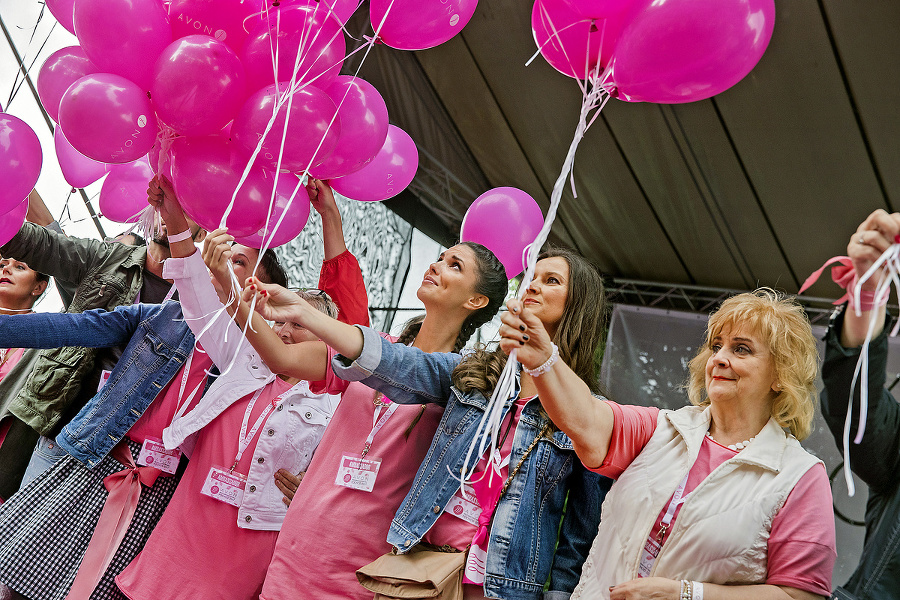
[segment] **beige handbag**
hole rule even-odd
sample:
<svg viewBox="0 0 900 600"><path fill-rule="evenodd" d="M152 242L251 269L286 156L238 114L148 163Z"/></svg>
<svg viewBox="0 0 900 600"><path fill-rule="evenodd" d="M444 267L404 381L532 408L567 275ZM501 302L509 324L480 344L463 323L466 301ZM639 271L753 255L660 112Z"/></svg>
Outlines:
<svg viewBox="0 0 900 600"><path fill-rule="evenodd" d="M357 577L361 585L375 593L374 600L410 599L463 600L462 577L467 553L446 547L439 547L421 543L405 554L387 553L357 571Z"/></svg>

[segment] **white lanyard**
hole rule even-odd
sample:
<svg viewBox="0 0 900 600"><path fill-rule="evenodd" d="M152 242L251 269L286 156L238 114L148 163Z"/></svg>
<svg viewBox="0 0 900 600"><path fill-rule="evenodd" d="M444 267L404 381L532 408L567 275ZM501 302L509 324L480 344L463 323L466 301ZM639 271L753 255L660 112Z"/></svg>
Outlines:
<svg viewBox="0 0 900 600"><path fill-rule="evenodd" d="M368 454L375 437L380 430L397 409L399 405L390 401L386 402L382 402L379 398L380 394L376 394L375 405L375 409L373 417L373 427L366 440L361 456L363 458ZM381 413L384 406L388 407L384 414Z"/></svg>
<svg viewBox="0 0 900 600"><path fill-rule="evenodd" d="M265 387L256 391L253 397L247 407L242 422L240 437L238 443L238 451L231 469L232 473L237 466L243 454L270 413L281 400L284 394L280 395L267 405L249 432L247 431L250 415L258 399Z"/></svg>
<svg viewBox="0 0 900 600"><path fill-rule="evenodd" d="M682 498L683 493L687 483L688 475L685 475L675 492L667 508L666 512L660 522L661 527L656 536L657 541L661 543L674 517L676 511L679 506L686 501L687 497Z"/></svg>
<svg viewBox="0 0 900 600"><path fill-rule="evenodd" d="M206 384L206 378L202 378L198 384L182 402L178 407L175 414L172 419L172 422L182 417L185 413L188 407L199 390ZM179 400L183 399L191 367L194 354L197 350L193 350L189 355L184 367L179 390Z"/></svg>

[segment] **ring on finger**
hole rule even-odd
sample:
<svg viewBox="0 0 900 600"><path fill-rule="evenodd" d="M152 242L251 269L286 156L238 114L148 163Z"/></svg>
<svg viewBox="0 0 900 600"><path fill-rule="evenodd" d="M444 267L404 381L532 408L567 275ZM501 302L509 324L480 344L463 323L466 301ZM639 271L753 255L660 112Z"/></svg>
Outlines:
<svg viewBox="0 0 900 600"><path fill-rule="evenodd" d="M857 243L861 245L865 245L865 239L863 234L860 234L857 240Z"/></svg>

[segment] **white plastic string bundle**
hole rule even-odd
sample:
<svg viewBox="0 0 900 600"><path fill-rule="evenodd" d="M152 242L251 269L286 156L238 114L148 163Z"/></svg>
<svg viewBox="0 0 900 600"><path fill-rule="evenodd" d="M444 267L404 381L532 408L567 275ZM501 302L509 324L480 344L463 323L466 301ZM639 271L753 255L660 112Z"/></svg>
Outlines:
<svg viewBox="0 0 900 600"><path fill-rule="evenodd" d="M868 410L869 347L873 337L878 315L878 310L871 310L867 332L853 376L842 438L844 461L843 470L849 496L854 496L855 490L850 462L850 431L852 420L853 394L859 381L860 383L860 409L856 435L853 444L860 444L865 433ZM873 303L876 308L887 300L893 283L900 296L900 243L893 243L873 264L863 276L859 277L850 296L850 306L858 316L863 316L860 301L863 284L884 268L875 290ZM900 319L889 335L896 336L900 327Z"/></svg>
<svg viewBox="0 0 900 600"><path fill-rule="evenodd" d="M604 87L611 75L608 67L601 75L598 63L588 81L579 84L583 92L581 109L578 124L560 173L551 192L550 206L543 226L533 242L524 249L524 273L516 298L521 299L526 292L533 277L538 255L548 236L556 215L567 177L573 177L573 168L576 151L587 130L609 99L609 93ZM489 447L489 460L495 463L498 471L500 466L498 448L504 406L514 393L517 369L517 352L513 349L500 376L471 443L459 475L451 472L451 476L459 480L464 493L467 485L472 482L472 475L480 459ZM492 477L495 469L486 469Z"/></svg>

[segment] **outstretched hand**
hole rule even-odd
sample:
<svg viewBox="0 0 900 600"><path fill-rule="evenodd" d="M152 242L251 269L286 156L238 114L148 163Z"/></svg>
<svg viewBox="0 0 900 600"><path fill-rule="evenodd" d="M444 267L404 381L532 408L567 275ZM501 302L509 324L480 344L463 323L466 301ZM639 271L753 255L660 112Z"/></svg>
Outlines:
<svg viewBox="0 0 900 600"><path fill-rule="evenodd" d="M256 300L255 310L268 321L283 322L295 322L302 325L307 310L316 311L308 303L295 293L277 284L265 284L255 277L249 277L243 292L242 299L249 304L255 296Z"/></svg>
<svg viewBox="0 0 900 600"><path fill-rule="evenodd" d="M510 354L516 348L517 357L524 367L531 369L536 368L548 360L552 354L552 341L542 322L527 308L517 299L512 299L507 302L508 312L501 317L502 323L499 332L501 337L500 346L505 353Z"/></svg>
<svg viewBox="0 0 900 600"><path fill-rule="evenodd" d="M862 277L881 255L894 243L900 233L900 213L889 214L881 208L872 213L858 228L849 241L847 251L858 277ZM863 289L874 289L877 285L879 277L875 276L868 279L863 285Z"/></svg>
<svg viewBox="0 0 900 600"><path fill-rule="evenodd" d="M234 282L229 265L231 253L231 242L235 239L224 229L217 229L208 235L204 241L202 256L204 262L212 273L215 279L224 290L234 289Z"/></svg>

